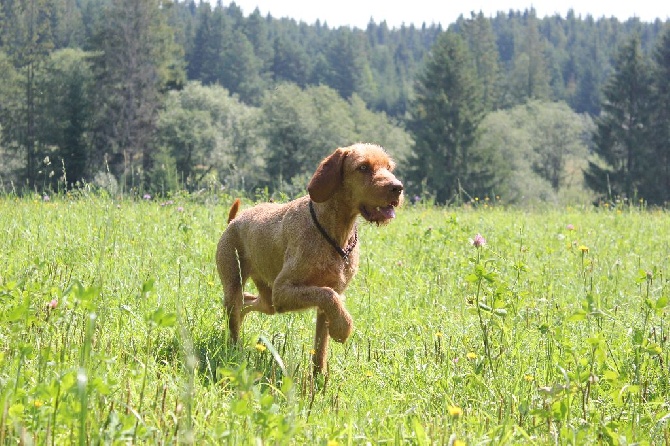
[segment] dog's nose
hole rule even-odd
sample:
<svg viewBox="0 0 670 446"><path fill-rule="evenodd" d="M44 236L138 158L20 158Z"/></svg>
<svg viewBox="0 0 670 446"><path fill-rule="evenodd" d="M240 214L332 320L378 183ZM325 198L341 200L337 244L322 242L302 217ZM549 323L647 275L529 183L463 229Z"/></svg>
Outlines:
<svg viewBox="0 0 670 446"><path fill-rule="evenodd" d="M390 187L392 192L395 193L400 194L403 190L404 189L403 184L398 180L394 180L396 181L393 181Z"/></svg>

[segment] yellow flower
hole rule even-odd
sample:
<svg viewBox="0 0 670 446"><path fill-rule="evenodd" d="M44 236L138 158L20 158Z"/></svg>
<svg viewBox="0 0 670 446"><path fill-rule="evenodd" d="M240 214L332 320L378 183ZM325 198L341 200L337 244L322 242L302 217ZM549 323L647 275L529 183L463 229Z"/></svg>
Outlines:
<svg viewBox="0 0 670 446"><path fill-rule="evenodd" d="M255 346L256 350L260 352L264 352L267 348L265 345L259 342Z"/></svg>
<svg viewBox="0 0 670 446"><path fill-rule="evenodd" d="M443 333L439 331L437 331L435 335L438 339L439 338L443 337Z"/></svg>
<svg viewBox="0 0 670 446"><path fill-rule="evenodd" d="M35 400L34 402L34 406L37 408L39 408L43 406L43 402L39 400Z"/></svg>
<svg viewBox="0 0 670 446"><path fill-rule="evenodd" d="M459 439L455 439L453 443L453 446L466 446L466 445L465 441Z"/></svg>
<svg viewBox="0 0 670 446"><path fill-rule="evenodd" d="M473 360L477 358L477 354L473 352L468 352L466 355L467 359Z"/></svg>
<svg viewBox="0 0 670 446"><path fill-rule="evenodd" d="M339 444L337 440L331 439L332 440L328 440L327 445L328 446L338 446Z"/></svg>
<svg viewBox="0 0 670 446"><path fill-rule="evenodd" d="M583 253L587 253L589 252L589 248L588 247L584 245L581 245L577 248Z"/></svg>
<svg viewBox="0 0 670 446"><path fill-rule="evenodd" d="M525 374L524 376L524 380L528 382L534 381L534 377L533 376L529 374Z"/></svg>
<svg viewBox="0 0 670 446"><path fill-rule="evenodd" d="M316 354L316 350L315 349L311 349L310 351L310 355L314 355Z"/></svg>
<svg viewBox="0 0 670 446"><path fill-rule="evenodd" d="M365 374L365 376L369 378L373 376L373 373L370 371L366 371Z"/></svg>
<svg viewBox="0 0 670 446"><path fill-rule="evenodd" d="M450 416L455 417L457 417L461 416L463 412L461 408L457 406L453 406L449 405L447 409Z"/></svg>

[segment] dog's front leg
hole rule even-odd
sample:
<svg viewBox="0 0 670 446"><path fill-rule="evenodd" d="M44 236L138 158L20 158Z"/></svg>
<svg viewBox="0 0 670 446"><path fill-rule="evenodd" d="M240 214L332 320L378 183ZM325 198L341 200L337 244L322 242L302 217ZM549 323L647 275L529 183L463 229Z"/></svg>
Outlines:
<svg viewBox="0 0 670 446"><path fill-rule="evenodd" d="M316 328L314 344L313 365L313 372L315 375L319 373L325 373L327 364L326 358L327 358L328 341L329 333L327 316L321 311L317 310Z"/></svg>
<svg viewBox="0 0 670 446"><path fill-rule="evenodd" d="M316 307L320 313L324 313L328 324L328 331L331 337L338 342L345 342L353 330L353 322L351 316L344 307L342 299L339 294L330 287L308 286L297 286L281 280L278 276L273 288L273 306L278 313L301 310Z"/></svg>

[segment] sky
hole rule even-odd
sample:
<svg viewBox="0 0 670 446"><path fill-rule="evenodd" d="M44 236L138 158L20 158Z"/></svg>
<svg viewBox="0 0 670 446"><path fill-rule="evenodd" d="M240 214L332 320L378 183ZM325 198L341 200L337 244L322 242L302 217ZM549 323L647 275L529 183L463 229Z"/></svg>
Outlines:
<svg viewBox="0 0 670 446"><path fill-rule="evenodd" d="M664 21L670 18L670 1L666 0L486 0L333 0L326 1L312 0L234 0L247 16L258 7L263 17L269 13L275 18L286 17L312 24L318 19L331 27L350 26L364 29L372 18L377 24L385 20L390 28L398 28L403 24L408 25L412 23L416 26L436 24L441 24L445 27L454 22L462 14L466 17L470 17L470 12L483 12L486 17L495 16L498 11L518 10L522 11L534 7L539 18L558 14L565 17L569 9L573 9L577 15L584 17L589 14L596 19L603 17L615 17L622 21L635 16L645 22L651 22L658 18ZM223 0L224 5L230 4L233 0Z"/></svg>

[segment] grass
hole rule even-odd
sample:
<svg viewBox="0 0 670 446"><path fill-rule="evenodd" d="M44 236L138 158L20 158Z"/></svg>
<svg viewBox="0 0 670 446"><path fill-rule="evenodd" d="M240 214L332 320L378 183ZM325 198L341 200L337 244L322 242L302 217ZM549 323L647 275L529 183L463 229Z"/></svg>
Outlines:
<svg viewBox="0 0 670 446"><path fill-rule="evenodd" d="M314 315L312 311L270 317L253 314L245 319L243 347L234 349L227 342L221 292L213 257L231 200L222 196L176 196L169 200L114 200L82 192L49 199L0 197L0 395L0 444L97 444L101 443L288 444L670 444L670 385L668 331L670 244L670 215L666 212L624 208L573 208L527 211L491 206L458 209L406 206L388 227L361 226L361 269L347 292L347 304L357 328L346 345L331 343L328 377L313 379L309 372ZM479 232L488 242L478 249L470 242Z"/></svg>

